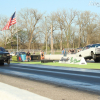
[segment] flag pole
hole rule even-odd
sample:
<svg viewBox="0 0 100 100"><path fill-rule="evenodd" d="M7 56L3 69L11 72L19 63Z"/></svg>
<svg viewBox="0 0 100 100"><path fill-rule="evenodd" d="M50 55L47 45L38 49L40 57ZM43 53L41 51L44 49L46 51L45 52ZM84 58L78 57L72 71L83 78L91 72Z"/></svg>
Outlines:
<svg viewBox="0 0 100 100"><path fill-rule="evenodd" d="M17 23L16 23L16 27L17 37L17 53L18 51L18 36L17 27ZM17 22L17 13L16 15L16 22Z"/></svg>

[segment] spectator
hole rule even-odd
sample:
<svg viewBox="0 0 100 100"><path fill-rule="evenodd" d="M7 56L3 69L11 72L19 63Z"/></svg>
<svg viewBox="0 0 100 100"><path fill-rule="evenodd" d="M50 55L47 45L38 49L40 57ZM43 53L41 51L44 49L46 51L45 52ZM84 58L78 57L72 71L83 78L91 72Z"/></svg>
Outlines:
<svg viewBox="0 0 100 100"><path fill-rule="evenodd" d="M34 50L33 55L35 55L35 51Z"/></svg>
<svg viewBox="0 0 100 100"><path fill-rule="evenodd" d="M66 56L66 50L64 48L64 56Z"/></svg>
<svg viewBox="0 0 100 100"><path fill-rule="evenodd" d="M62 52L63 56L66 56L66 50L64 49L62 49Z"/></svg>
<svg viewBox="0 0 100 100"><path fill-rule="evenodd" d="M77 51L80 52L80 50Z"/></svg>
<svg viewBox="0 0 100 100"><path fill-rule="evenodd" d="M71 54L71 50L69 50L68 53Z"/></svg>
<svg viewBox="0 0 100 100"><path fill-rule="evenodd" d="M64 49L62 49L62 55L64 55Z"/></svg>
<svg viewBox="0 0 100 100"><path fill-rule="evenodd" d="M74 54L74 49L72 49L72 54Z"/></svg>
<svg viewBox="0 0 100 100"><path fill-rule="evenodd" d="M42 50L41 56L41 60L45 59L44 58L44 52Z"/></svg>
<svg viewBox="0 0 100 100"><path fill-rule="evenodd" d="M26 60L28 60L28 57L31 61L31 56L29 50L26 55Z"/></svg>

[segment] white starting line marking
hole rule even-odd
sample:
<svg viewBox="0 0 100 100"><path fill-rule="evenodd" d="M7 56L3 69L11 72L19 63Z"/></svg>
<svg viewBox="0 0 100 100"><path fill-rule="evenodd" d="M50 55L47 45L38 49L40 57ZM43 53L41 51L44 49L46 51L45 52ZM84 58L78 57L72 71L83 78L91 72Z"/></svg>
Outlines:
<svg viewBox="0 0 100 100"><path fill-rule="evenodd" d="M21 89L5 84L0 82L0 100L51 100L51 99L38 95L34 93L30 92L26 90Z"/></svg>

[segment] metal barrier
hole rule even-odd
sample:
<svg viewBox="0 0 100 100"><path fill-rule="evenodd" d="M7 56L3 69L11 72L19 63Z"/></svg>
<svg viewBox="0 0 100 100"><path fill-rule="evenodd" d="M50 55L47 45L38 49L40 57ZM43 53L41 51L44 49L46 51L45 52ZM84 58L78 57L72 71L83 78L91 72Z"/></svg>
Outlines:
<svg viewBox="0 0 100 100"><path fill-rule="evenodd" d="M34 60L32 61L37 60L41 60L40 55L31 55L31 60Z"/></svg>

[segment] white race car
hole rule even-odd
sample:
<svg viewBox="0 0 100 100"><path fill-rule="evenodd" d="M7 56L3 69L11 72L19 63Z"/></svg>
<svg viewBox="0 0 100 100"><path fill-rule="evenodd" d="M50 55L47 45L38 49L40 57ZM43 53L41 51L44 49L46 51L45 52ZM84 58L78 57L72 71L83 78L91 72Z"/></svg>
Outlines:
<svg viewBox="0 0 100 100"><path fill-rule="evenodd" d="M76 53L76 57L84 57L86 59L94 59L95 62L99 62L100 60L100 44L89 44L91 45L87 45L87 46L82 48L82 50Z"/></svg>

